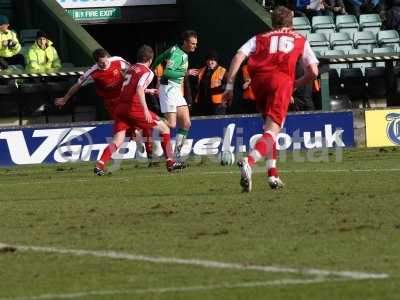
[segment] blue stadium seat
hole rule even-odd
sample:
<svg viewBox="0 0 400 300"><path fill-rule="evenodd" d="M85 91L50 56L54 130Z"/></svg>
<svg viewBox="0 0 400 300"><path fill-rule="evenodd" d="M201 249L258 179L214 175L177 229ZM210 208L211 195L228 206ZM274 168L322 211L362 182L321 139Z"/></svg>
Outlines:
<svg viewBox="0 0 400 300"><path fill-rule="evenodd" d="M359 25L355 16L353 15L337 15L336 18L336 27L337 31L341 32L345 32L349 33L351 38L353 34L359 30Z"/></svg>

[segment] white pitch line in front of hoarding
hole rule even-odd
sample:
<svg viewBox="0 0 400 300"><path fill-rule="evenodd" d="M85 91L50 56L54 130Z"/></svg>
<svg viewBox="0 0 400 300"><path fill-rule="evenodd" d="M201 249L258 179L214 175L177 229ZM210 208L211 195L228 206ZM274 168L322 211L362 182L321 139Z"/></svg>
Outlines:
<svg viewBox="0 0 400 300"><path fill-rule="evenodd" d="M203 291L207 291L225 289L253 288L273 286L301 285L321 283L324 282L330 282L345 281L342 279L338 279L316 278L314 279L282 279L269 281L259 282L224 283L219 284L176 287L153 288L143 289L128 289L106 290L99 290L78 292L58 294L45 294L37 296L16 297L6 298L0 298L0 300L39 300L62 299L67 299L84 298L96 296L132 295L142 294L154 294L177 293Z"/></svg>
<svg viewBox="0 0 400 300"><path fill-rule="evenodd" d="M400 168L384 168L382 169L336 169L314 170L303 169L289 170L280 170L280 173L288 174L305 173L346 173L356 172L360 173L365 172L367 173L372 172L400 172ZM91 181L95 177L90 175L91 178L81 178L77 179L69 178L61 181L53 178L46 181L41 180L37 181L25 182L17 182L11 181L9 182L0 180L1 185L28 185L35 184L33 185L44 184L61 184L77 182L78 183L83 182L87 182ZM238 174L239 171L209 171L207 172L203 172L189 173L181 172L169 174L162 175L158 174L158 178L168 178L172 176L178 176L182 175L187 176L208 176L234 174ZM133 175L129 177L121 177L113 176L107 177L111 180L122 180L129 181L134 178L135 178L135 174L131 174ZM265 173L265 169L261 167L254 167L253 174L261 173ZM148 175L140 175L140 178L154 178L155 174L150 174Z"/></svg>
<svg viewBox="0 0 400 300"><path fill-rule="evenodd" d="M145 262L160 264L183 265L187 265L215 269L226 269L244 271L255 271L269 273L284 273L323 277L333 276L355 280L372 279L384 279L389 277L389 275L385 273L369 273L357 271L336 271L308 268L294 268L275 266L254 265L245 263L235 263L196 259L184 259L173 257L150 256L133 254L113 251L100 251L51 247L36 246L14 245L0 243L0 249L15 249L16 251L27 252L33 252L52 253L76 256L89 256L93 257L114 259Z"/></svg>

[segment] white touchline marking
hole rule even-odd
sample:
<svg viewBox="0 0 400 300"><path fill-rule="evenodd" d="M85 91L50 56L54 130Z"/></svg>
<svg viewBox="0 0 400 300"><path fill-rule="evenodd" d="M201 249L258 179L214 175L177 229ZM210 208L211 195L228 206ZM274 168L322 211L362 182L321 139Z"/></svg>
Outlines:
<svg viewBox="0 0 400 300"><path fill-rule="evenodd" d="M324 173L367 172L399 172L400 168L385 168L381 169L328 169L316 170L302 169L286 170L284 169L280 170L280 173L290 174L293 173ZM9 182L0 180L0 183L3 185L7 184L10 185L28 185L35 184L33 185L48 184L62 184L74 182L81 183L85 183L97 178L97 177L88 172L88 176L93 178L80 178L74 179L69 177L68 179L62 180L58 180L55 178L50 178L46 181L35 181L25 182L21 181L17 182ZM171 174L161 174L157 173L145 175L140 175L140 178L154 178L155 176L166 179L172 176L199 176L233 174L239 174L239 170L235 171L212 171L191 173L185 172L179 172ZM132 176L128 177L124 177L112 176L108 177L109 180L123 180L128 182L136 177L137 173L132 173ZM255 167L253 173L265 173L265 169L262 167Z"/></svg>
<svg viewBox="0 0 400 300"><path fill-rule="evenodd" d="M36 296L5 298L0 298L0 300L36 300L59 299L69 299L96 296L105 296L121 294L146 294L153 293L155 294L179 292L184 292L207 291L219 289L251 288L261 287L283 285L293 285L321 283L321 282L344 281L342 280L328 280L325 278L317 278L313 279L285 279L261 282L246 282L233 284L229 283L215 284L213 285L177 287L156 288L142 289L128 289L108 290L104 290L80 292L60 294L47 294Z"/></svg>
<svg viewBox="0 0 400 300"><path fill-rule="evenodd" d="M190 265L208 268L223 269L228 269L244 271L257 271L271 273L287 273L314 276L335 276L354 280L373 279L384 279L389 277L389 275L385 273L370 273L355 271L335 271L307 268L301 269L273 266L254 265L241 263L233 263L196 259L183 259L172 257L146 256L112 251L98 251L62 248L50 247L26 246L20 245L12 245L0 243L0 249L11 248L21 251L27 251L62 254L80 256L106 257L112 259L121 259L125 260L149 262L163 264Z"/></svg>

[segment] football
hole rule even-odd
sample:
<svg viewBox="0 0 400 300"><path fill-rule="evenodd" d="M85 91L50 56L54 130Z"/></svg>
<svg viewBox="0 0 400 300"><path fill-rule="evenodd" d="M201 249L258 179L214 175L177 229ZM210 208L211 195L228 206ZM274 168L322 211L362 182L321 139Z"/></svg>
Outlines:
<svg viewBox="0 0 400 300"><path fill-rule="evenodd" d="M235 161L235 154L233 152L229 151L222 151L220 155L220 164L224 166L233 165Z"/></svg>

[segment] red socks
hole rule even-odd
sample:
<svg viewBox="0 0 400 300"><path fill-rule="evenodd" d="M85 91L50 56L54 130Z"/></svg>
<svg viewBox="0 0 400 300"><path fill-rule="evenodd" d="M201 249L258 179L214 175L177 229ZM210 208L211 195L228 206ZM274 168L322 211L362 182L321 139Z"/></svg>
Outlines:
<svg viewBox="0 0 400 300"><path fill-rule="evenodd" d="M248 156L248 163L252 168L254 164L261 159L265 157L268 159L272 158L275 155L276 158L276 148L275 139L271 132L265 132L261 138L257 141L254 148L250 153Z"/></svg>
<svg viewBox="0 0 400 300"><path fill-rule="evenodd" d="M108 145L104 151L100 159L96 165L100 167L102 167L110 160L113 153L117 150L117 146L113 143L112 143Z"/></svg>
<svg viewBox="0 0 400 300"><path fill-rule="evenodd" d="M170 141L170 134L168 133L161 135L162 139L161 140L161 145L164 152L165 159L167 160L167 164L168 162L169 161L173 161L173 153Z"/></svg>

